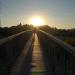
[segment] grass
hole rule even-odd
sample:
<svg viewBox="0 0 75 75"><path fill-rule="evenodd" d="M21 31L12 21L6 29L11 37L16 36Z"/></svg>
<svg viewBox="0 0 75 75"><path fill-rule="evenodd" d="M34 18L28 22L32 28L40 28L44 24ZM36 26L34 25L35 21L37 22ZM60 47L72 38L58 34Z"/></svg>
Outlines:
<svg viewBox="0 0 75 75"><path fill-rule="evenodd" d="M70 38L72 37L68 38L69 37L65 38L64 37L63 41L75 47L75 38Z"/></svg>

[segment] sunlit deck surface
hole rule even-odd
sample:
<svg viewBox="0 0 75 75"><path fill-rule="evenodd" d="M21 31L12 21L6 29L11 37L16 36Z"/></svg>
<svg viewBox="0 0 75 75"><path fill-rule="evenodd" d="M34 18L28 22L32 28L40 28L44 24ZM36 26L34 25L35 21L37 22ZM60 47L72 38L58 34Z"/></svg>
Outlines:
<svg viewBox="0 0 75 75"><path fill-rule="evenodd" d="M36 34L35 35L34 45L33 49L32 60L32 64L31 75L43 75L45 71L44 66L42 55L40 44L38 38Z"/></svg>

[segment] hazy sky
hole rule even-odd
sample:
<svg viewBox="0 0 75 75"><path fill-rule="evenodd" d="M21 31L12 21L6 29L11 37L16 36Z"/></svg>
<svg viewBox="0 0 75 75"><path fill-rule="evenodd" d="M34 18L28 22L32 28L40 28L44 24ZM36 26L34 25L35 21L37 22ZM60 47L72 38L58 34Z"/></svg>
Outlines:
<svg viewBox="0 0 75 75"><path fill-rule="evenodd" d="M45 21L46 20L45 24L49 24L48 25L60 28L75 28L75 0L0 0L1 4L0 2L0 7L3 9L0 9L2 12L0 14L3 27L4 26L9 26L16 25L20 22L24 23L22 24L26 23L29 23L29 19L32 17L38 15L36 16L40 16L44 17Z"/></svg>

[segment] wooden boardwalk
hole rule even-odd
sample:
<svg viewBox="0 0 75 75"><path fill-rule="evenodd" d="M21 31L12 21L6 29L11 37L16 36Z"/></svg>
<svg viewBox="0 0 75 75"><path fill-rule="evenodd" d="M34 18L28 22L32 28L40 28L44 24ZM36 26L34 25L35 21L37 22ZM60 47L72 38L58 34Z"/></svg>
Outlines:
<svg viewBox="0 0 75 75"><path fill-rule="evenodd" d="M26 47L24 49L19 58L17 59L16 63L14 65L12 68L9 75L44 75L45 72L45 70L44 70L44 64L43 64L42 53L41 53L41 49L37 35L36 34L34 35L35 38L32 46L33 46L33 49L29 49L30 50L30 54L27 54L28 51L28 48L30 45L33 38L33 36L30 39L27 44ZM30 64L27 63L31 63L31 66L29 67ZM26 54L27 54L27 57L26 57ZM30 60L33 60L30 62ZM29 68L27 68L28 66ZM28 72L30 72L29 74ZM31 52L31 51L33 51ZM29 69L29 68L31 68ZM29 71L28 71L29 70Z"/></svg>
<svg viewBox="0 0 75 75"><path fill-rule="evenodd" d="M31 75L44 75L45 70L43 61L41 49L39 41L37 35L35 33L35 38L33 50L32 60L32 64Z"/></svg>

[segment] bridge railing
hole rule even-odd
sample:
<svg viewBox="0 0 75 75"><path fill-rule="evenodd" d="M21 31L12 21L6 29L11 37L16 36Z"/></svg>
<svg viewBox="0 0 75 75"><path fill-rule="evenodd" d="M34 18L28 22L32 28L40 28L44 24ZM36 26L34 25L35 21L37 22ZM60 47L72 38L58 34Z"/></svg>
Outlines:
<svg viewBox="0 0 75 75"><path fill-rule="evenodd" d="M11 36L4 38L0 40L0 75L4 75L8 74L5 72L9 72L7 71L11 69L10 68L14 65L13 64L16 60L19 55L21 54L22 50L29 39L32 34L32 31L30 30L26 30L28 31L24 31Z"/></svg>
<svg viewBox="0 0 75 75"><path fill-rule="evenodd" d="M46 65L46 69L47 69L49 74L54 75L75 75L75 48L61 40L50 34L44 31L40 30L38 32L38 36L40 40L41 45L43 49L43 51L42 51L44 56L46 57L44 57Z"/></svg>

